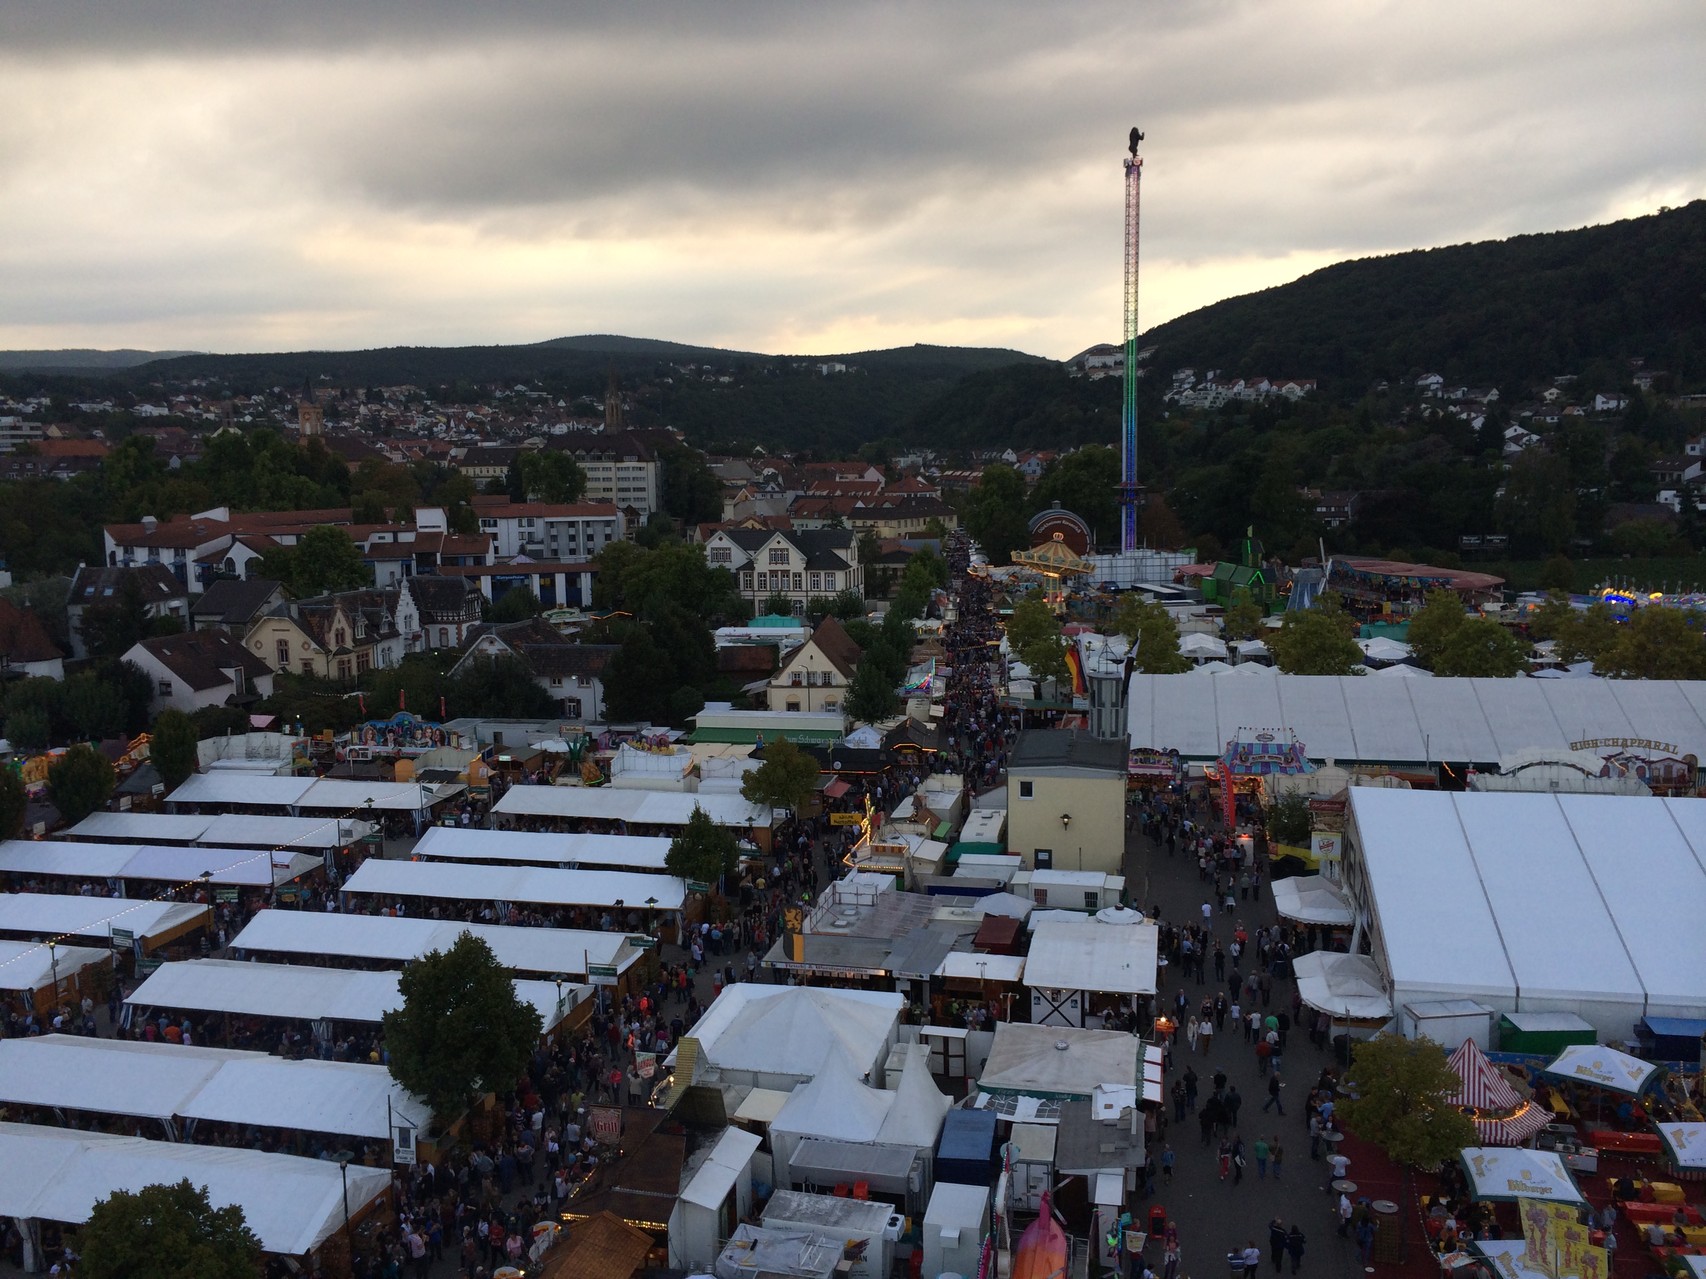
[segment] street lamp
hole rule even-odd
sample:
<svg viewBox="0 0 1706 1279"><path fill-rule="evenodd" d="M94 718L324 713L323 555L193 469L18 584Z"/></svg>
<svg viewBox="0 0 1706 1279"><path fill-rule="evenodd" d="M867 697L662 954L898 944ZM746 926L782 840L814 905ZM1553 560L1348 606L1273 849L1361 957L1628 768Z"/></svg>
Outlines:
<svg viewBox="0 0 1706 1279"><path fill-rule="evenodd" d="M343 1217L343 1232L350 1266L353 1273L353 1242L351 1236L347 1181L347 1167L354 1157L354 1151L344 1149L333 1153L332 1158L339 1165L342 1187Z"/></svg>
<svg viewBox="0 0 1706 1279"><path fill-rule="evenodd" d="M50 964L53 984L54 1000L57 1009L59 1001L59 981L57 973L56 941L50 939L46 944L50 957Z"/></svg>
<svg viewBox="0 0 1706 1279"><path fill-rule="evenodd" d="M1068 813L1061 813L1060 819L1063 829L1063 831L1069 829L1072 821L1072 816Z"/></svg>

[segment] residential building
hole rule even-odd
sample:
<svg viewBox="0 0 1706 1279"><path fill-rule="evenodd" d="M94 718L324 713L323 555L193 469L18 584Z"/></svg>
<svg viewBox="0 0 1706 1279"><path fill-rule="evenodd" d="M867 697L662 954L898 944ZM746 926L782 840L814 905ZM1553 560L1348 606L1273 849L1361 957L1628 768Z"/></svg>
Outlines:
<svg viewBox="0 0 1706 1279"><path fill-rule="evenodd" d="M481 594L468 578L457 576L416 576L406 580L400 587L400 615L412 611L403 606L402 596L413 602L412 612L418 623L413 631L401 627L406 652L462 646L481 619Z"/></svg>
<svg viewBox="0 0 1706 1279"><path fill-rule="evenodd" d="M169 708L191 713L206 707L249 704L272 694L273 674L267 664L222 630L205 630L143 640L126 652L125 659L143 670L156 685L151 707L153 713Z"/></svg>
<svg viewBox="0 0 1706 1279"><path fill-rule="evenodd" d="M809 713L840 710L857 669L861 651L837 618L827 617L820 623L806 642L792 651L771 678L768 691L769 710Z"/></svg>
<svg viewBox="0 0 1706 1279"><path fill-rule="evenodd" d="M282 584L272 579L254 578L220 578L213 581L190 609L191 629L221 629L239 638L246 636L249 629L260 617L285 605L286 597Z"/></svg>
<svg viewBox="0 0 1706 1279"><path fill-rule="evenodd" d="M53 642L40 618L33 609L21 607L0 596L0 678L40 676L56 679L64 679L63 653Z"/></svg>
<svg viewBox="0 0 1706 1279"><path fill-rule="evenodd" d="M69 636L74 660L89 656L83 633L83 615L91 607L120 605L130 598L136 599L148 619L175 618L187 629L190 609L188 588L174 574L157 562L128 569L81 565L73 576L67 600Z"/></svg>
<svg viewBox="0 0 1706 1279"><path fill-rule="evenodd" d="M608 544L626 538L629 524L613 502L600 501L565 504L535 503L512 503L500 497L475 498L474 505L482 533L493 540L496 556L571 561L591 560Z"/></svg>
<svg viewBox="0 0 1706 1279"><path fill-rule="evenodd" d="M418 632L419 624L414 601L399 591L371 589L310 598L290 603L259 619L249 629L244 641L249 652L273 671L290 671L342 681L352 680L371 669L391 668L399 663L404 650L403 634Z"/></svg>
<svg viewBox="0 0 1706 1279"><path fill-rule="evenodd" d="M535 682L557 702L562 719L584 723L603 722L606 713L602 674L611 658L621 650L619 645L580 644L568 639L543 619L535 618L508 624L480 623L470 634L466 653L449 672L454 678L472 663L507 657L516 659L533 675Z"/></svg>
<svg viewBox="0 0 1706 1279"><path fill-rule="evenodd" d="M712 566L728 568L735 576L740 594L758 611L772 593L788 597L793 614L803 616L810 597L832 595L846 588L864 594L863 571L858 558L858 535L849 529L826 528L814 530L720 529L705 542L706 559Z"/></svg>
<svg viewBox="0 0 1706 1279"><path fill-rule="evenodd" d="M1035 870L1090 871L1116 875L1122 873L1127 759L1123 741L1097 739L1082 731L1067 729L1032 729L1019 734L1008 761L1008 851L1025 859L1026 867Z"/></svg>
<svg viewBox="0 0 1706 1279"><path fill-rule="evenodd" d="M614 503L634 524L642 523L661 508L661 467L653 448L630 431L572 435L553 440L549 447L560 450L574 459L586 476L585 498L591 502Z"/></svg>
<svg viewBox="0 0 1706 1279"><path fill-rule="evenodd" d="M591 605L592 585L598 573L596 562L541 561L528 556L518 556L475 567L448 567L440 570L441 576L463 578L486 602L495 602L512 589L528 589L545 608L582 608Z"/></svg>

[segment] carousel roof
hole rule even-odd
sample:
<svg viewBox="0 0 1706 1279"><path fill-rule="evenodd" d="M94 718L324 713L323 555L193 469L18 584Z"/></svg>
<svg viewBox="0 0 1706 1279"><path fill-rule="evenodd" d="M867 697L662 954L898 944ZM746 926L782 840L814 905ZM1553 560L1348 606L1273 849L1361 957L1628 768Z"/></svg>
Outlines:
<svg viewBox="0 0 1706 1279"><path fill-rule="evenodd" d="M1056 533L1053 538L1023 552L1015 552L1011 557L1014 564L1057 576L1069 574L1089 574L1094 566L1067 546L1060 534Z"/></svg>

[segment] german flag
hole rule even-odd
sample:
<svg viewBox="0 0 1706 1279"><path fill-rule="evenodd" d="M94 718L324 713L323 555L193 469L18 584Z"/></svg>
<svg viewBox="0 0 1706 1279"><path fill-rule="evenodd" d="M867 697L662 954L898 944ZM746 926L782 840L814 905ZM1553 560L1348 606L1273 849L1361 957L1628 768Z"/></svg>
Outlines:
<svg viewBox="0 0 1706 1279"><path fill-rule="evenodd" d="M1071 677L1072 692L1074 696L1087 696L1088 692L1082 656L1076 642L1069 639L1066 644L1064 659Z"/></svg>

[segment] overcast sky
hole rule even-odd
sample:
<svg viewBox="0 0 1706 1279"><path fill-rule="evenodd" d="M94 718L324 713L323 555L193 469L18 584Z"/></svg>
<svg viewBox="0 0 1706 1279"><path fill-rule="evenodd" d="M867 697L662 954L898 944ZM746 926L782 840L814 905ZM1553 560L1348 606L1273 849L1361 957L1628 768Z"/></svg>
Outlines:
<svg viewBox="0 0 1706 1279"><path fill-rule="evenodd" d="M1130 125L1144 127L1143 326L1352 257L1610 221L1706 196L1706 10L1699 1L1328 0L763 4L718 0L659 3L470 3L466 0L0 0L0 347L129 346L227 351L532 341L602 331L770 352L833 352L920 342L1008 346L1060 358L1121 334L1122 161Z"/></svg>

